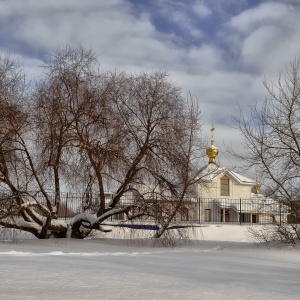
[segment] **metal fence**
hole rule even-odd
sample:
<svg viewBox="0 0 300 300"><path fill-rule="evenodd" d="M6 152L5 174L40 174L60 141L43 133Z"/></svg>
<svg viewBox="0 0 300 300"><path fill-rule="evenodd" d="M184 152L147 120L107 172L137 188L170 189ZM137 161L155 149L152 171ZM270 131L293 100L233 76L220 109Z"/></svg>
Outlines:
<svg viewBox="0 0 300 300"><path fill-rule="evenodd" d="M174 220L177 222L184 222L212 224L219 224L223 223L232 224L264 224L288 222L290 215L290 208L274 200L262 198L252 199L206 199L186 198L177 210ZM60 196L60 204L57 216L61 219L69 219L84 211L94 214L99 206L99 197L89 194L82 195L74 193L62 193ZM148 199L146 204L150 207L151 211L149 215L138 218L137 221L151 221L171 212L172 212L178 203L177 201L164 201L157 199ZM121 198L118 208L126 207L140 201L131 195L126 195ZM3 195L0 198L0 208L8 205L13 199ZM126 220L125 214L118 214L108 220L115 221ZM38 194L34 198L39 202L45 205L46 201L42 194ZM110 201L113 195L108 193L106 196L106 204ZM26 196L25 201L32 200L32 197ZM50 200L54 203L55 199L53 195Z"/></svg>
<svg viewBox="0 0 300 300"><path fill-rule="evenodd" d="M288 206L276 201L272 199L260 198L254 199L199 199L199 215L200 223L220 223L243 224L262 224L279 223L288 222L290 214L290 209Z"/></svg>

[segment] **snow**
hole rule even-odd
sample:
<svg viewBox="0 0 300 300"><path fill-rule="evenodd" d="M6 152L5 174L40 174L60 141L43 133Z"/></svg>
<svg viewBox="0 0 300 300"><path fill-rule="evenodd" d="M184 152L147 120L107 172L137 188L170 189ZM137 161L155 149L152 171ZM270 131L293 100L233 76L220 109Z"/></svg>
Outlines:
<svg viewBox="0 0 300 300"><path fill-rule="evenodd" d="M245 183L254 184L255 182L255 181L244 176L234 172L230 170L228 170L232 175L236 177L239 181Z"/></svg>
<svg viewBox="0 0 300 300"><path fill-rule="evenodd" d="M67 227L67 225L66 221L62 220L58 220L52 219L51 221L51 225L59 227Z"/></svg>
<svg viewBox="0 0 300 300"><path fill-rule="evenodd" d="M225 172L227 172L237 180L242 183L247 184L253 184L256 182L255 181L237 173L230 170L226 168L218 166L218 165L214 163L210 163L203 168L202 169L198 175L198 179L204 180L208 180L208 181L212 180L221 174L225 174Z"/></svg>
<svg viewBox="0 0 300 300"><path fill-rule="evenodd" d="M16 219L15 222L17 226L22 227L32 228L37 230L41 230L42 227L37 224L38 223L32 222L28 222L22 219Z"/></svg>
<svg viewBox="0 0 300 300"><path fill-rule="evenodd" d="M198 179L205 180L212 180L217 176L224 172L225 172L226 169L217 165L213 163L209 163L204 167L202 168L198 175Z"/></svg>
<svg viewBox="0 0 300 300"><path fill-rule="evenodd" d="M79 213L81 214L77 214L71 221L71 224L73 224L77 222L79 220L85 220L92 224L98 220L95 214L83 213Z"/></svg>
<svg viewBox="0 0 300 300"><path fill-rule="evenodd" d="M248 240L247 226L227 225L212 225L198 228L194 231L187 232L190 236L189 242L173 248L154 247L149 239L141 238L141 233L133 233L129 230L120 229L97 238L82 240L63 239L6 241L0 242L0 264L1 268L0 299L15 300L22 299L128 299L132 300L139 299L207 299L211 300L226 299L262 299L266 300L299 299L300 287L299 283L300 269L300 248L287 246L263 244L258 245ZM128 236L134 237L128 240Z"/></svg>

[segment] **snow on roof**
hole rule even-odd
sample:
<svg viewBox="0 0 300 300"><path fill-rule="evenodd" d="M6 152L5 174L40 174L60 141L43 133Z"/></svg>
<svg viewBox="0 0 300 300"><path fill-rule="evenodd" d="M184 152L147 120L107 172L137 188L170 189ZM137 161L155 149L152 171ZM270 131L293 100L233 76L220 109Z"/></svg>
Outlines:
<svg viewBox="0 0 300 300"><path fill-rule="evenodd" d="M217 176L222 173L227 169L223 168L222 168L217 165L213 163L209 163L209 164L203 167L200 171L198 175L198 179L205 180L212 180Z"/></svg>
<svg viewBox="0 0 300 300"><path fill-rule="evenodd" d="M244 176L229 170L227 171L229 172L240 181L244 183L248 183L253 184L256 182Z"/></svg>
<svg viewBox="0 0 300 300"><path fill-rule="evenodd" d="M219 175L223 173L227 172L236 179L240 182L243 183L249 184L253 184L256 182L255 181L244 176L234 172L230 170L219 166L213 163L209 163L209 164L203 167L200 171L198 175L198 179L204 180L208 180L208 181L212 180Z"/></svg>
<svg viewBox="0 0 300 300"><path fill-rule="evenodd" d="M251 193L251 197L250 198L255 200L258 201L274 201L277 203L279 202L269 197L265 196L265 195L260 193L256 194L257 193Z"/></svg>

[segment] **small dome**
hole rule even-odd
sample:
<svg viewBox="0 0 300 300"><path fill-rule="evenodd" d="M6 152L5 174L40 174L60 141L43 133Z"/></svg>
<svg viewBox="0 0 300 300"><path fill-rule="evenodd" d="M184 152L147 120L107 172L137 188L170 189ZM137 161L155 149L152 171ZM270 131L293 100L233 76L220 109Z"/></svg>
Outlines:
<svg viewBox="0 0 300 300"><path fill-rule="evenodd" d="M216 156L217 156L219 152L217 148L218 147L212 146L214 147L209 147L206 149L206 153L209 158L209 163L216 163Z"/></svg>
<svg viewBox="0 0 300 300"><path fill-rule="evenodd" d="M218 149L214 144L214 131L215 129L213 125L212 124L211 135L211 145L206 149L206 153L209 158L209 163L216 163L216 156L217 156L219 152Z"/></svg>
<svg viewBox="0 0 300 300"><path fill-rule="evenodd" d="M261 184L259 182L259 172L257 167L256 172L256 184L253 186L255 194L259 194L260 192Z"/></svg>

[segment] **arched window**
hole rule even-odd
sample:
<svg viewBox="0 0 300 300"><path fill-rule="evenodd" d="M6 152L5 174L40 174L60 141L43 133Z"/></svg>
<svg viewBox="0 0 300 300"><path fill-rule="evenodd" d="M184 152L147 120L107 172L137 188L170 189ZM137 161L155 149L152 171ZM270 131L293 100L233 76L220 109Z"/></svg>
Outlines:
<svg viewBox="0 0 300 300"><path fill-rule="evenodd" d="M229 178L225 176L222 176L220 182L221 180L221 183L220 188L221 186L220 195L223 196L229 196Z"/></svg>

